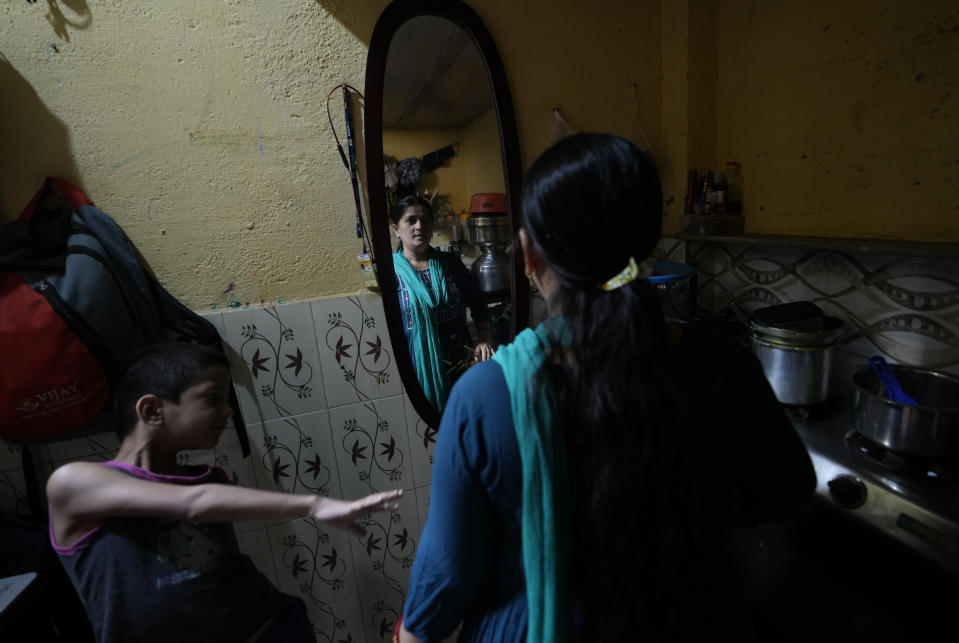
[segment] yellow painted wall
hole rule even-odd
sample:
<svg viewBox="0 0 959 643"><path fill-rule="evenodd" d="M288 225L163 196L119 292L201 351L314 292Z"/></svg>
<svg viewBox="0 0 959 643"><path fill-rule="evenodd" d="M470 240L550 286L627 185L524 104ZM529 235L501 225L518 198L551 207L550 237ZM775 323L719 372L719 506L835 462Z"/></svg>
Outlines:
<svg viewBox="0 0 959 643"><path fill-rule="evenodd" d="M953 0L812 0L808 2L720 0L717 7L716 164L735 159L743 163L747 232L940 241L959 241L959 5Z"/></svg>
<svg viewBox="0 0 959 643"><path fill-rule="evenodd" d="M481 0L470 3L492 33L504 63L515 110L524 169L548 146L553 122L552 110L558 107L566 121L577 131L611 132L641 143L647 137L663 171L668 172L670 158L662 151L660 0L595 0L588 2L573 0L537 0L522 2L511 0Z"/></svg>
<svg viewBox="0 0 959 643"><path fill-rule="evenodd" d="M457 213L468 212L471 195L481 192L505 192L501 148L494 112L489 110L461 128L428 130L424 129L386 129L383 133L384 154L398 161L410 157L421 157L448 145L454 145L456 155L434 171L424 175L420 185L423 190L438 190L439 194L448 196L451 209Z"/></svg>
<svg viewBox="0 0 959 643"><path fill-rule="evenodd" d="M348 174L336 152L326 113L326 94L340 82L363 88L367 46L316 2L300 0L264 2L81 2L4 2L0 8L0 129L4 148L0 160L0 216L5 220L15 217L46 174L60 175L74 182L119 222L171 293L199 311L225 304L229 297L241 302L292 300L362 290L355 254L361 250L355 236L355 208ZM342 95L337 91L332 100L334 122L343 138Z"/></svg>
<svg viewBox="0 0 959 643"><path fill-rule="evenodd" d="M356 263L353 195L327 123L326 96L341 81L363 90L368 38L386 0L305 0L133 3L80 1L47 3L7 2L0 5L0 131L4 149L0 159L0 220L14 218L46 175L60 175L76 183L124 228L168 290L194 309L205 310L228 303L307 299L364 289ZM552 107L560 107L574 128L636 135L634 82L651 138L658 136L658 1L556 2L552 0L479 0L471 4L490 29L504 59L516 109L523 162L527 166L548 143ZM338 92L332 102L335 123L342 137L342 99Z"/></svg>
<svg viewBox="0 0 959 643"><path fill-rule="evenodd" d="M13 218L47 174L72 179L124 227L164 284L191 308L206 310L226 303L308 299L363 289L356 261L353 194L326 119L326 96L340 82L363 89L368 39L385 0L305 0L133 3L10 2L0 5L0 220ZM957 177L956 86L959 81L957 7L951 1L748 2L744 0L598 0L591 2L544 0L477 0L471 2L500 48L513 98L524 168L548 145L555 106L575 130L615 132L641 143L647 137L662 169L667 203L667 231L678 231L687 167L734 158L744 163L747 226L750 231L956 240ZM342 135L342 97L333 95L335 124Z"/></svg>
<svg viewBox="0 0 959 643"><path fill-rule="evenodd" d="M491 109L463 127L431 130L427 129L385 129L383 133L384 154L398 161L411 157L420 157L448 145L454 145L457 154L442 166L423 176L420 186L422 190L437 190L439 195L446 197L453 214L468 214L472 195L481 192L505 192L505 185L503 177L502 152L495 115ZM449 242L451 237L450 222L441 222L434 230L433 246L443 246ZM467 256L479 253L473 248L467 250ZM453 222L460 225L458 216Z"/></svg>
<svg viewBox="0 0 959 643"><path fill-rule="evenodd" d="M398 161L411 157L420 157L452 144L456 149L456 155L442 166L429 173L424 174L420 184L421 190L438 190L440 194L449 196L451 207L457 210L461 208L468 189L466 175L467 169L465 158L470 152L462 143L462 131L458 128L446 129L386 129L383 133L384 154Z"/></svg>
<svg viewBox="0 0 959 643"><path fill-rule="evenodd" d="M462 210L469 211L469 198L475 193L498 193L505 192L502 158L502 150L498 135L498 129L495 113L489 110L464 127L462 133L463 149L469 151L464 157L465 165L466 189L467 200L463 203Z"/></svg>

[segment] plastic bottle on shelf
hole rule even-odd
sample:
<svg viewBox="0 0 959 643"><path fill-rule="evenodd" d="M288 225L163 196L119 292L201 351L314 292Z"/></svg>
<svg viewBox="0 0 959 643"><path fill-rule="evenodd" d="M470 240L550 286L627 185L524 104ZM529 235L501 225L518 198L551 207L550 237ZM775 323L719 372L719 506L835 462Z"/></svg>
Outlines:
<svg viewBox="0 0 959 643"><path fill-rule="evenodd" d="M368 253L358 254L357 257L359 263L364 286L370 290L375 292L379 292L379 288L371 257Z"/></svg>
<svg viewBox="0 0 959 643"><path fill-rule="evenodd" d="M695 211L695 215L705 215L711 213L710 180L710 172L706 171L704 175L701 188L696 202Z"/></svg>
<svg viewBox="0 0 959 643"><path fill-rule="evenodd" d="M725 178L722 172L717 172L711 171L706 173L706 177L704 183L704 210L703 214L725 214Z"/></svg>
<svg viewBox="0 0 959 643"><path fill-rule="evenodd" d="M725 174L719 171L711 173L711 188L713 196L713 202L712 213L718 215L723 215L727 213L726 208L726 193L727 187Z"/></svg>

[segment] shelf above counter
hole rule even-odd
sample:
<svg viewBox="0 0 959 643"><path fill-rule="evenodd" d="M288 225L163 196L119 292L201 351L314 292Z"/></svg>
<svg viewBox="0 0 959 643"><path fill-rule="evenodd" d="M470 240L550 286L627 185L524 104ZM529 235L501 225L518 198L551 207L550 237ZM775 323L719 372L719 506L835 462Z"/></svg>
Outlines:
<svg viewBox="0 0 959 643"><path fill-rule="evenodd" d="M732 234L712 235L677 233L672 238L689 242L712 243L730 243L756 245L788 245L813 248L853 250L861 252L931 256L959 257L959 243L948 243L851 238L774 235L750 234Z"/></svg>

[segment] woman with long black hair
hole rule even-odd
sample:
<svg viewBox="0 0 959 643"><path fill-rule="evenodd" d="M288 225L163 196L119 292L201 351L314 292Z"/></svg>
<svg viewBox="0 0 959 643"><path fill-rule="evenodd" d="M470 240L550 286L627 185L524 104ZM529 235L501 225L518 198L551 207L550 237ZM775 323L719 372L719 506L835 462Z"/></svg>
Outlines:
<svg viewBox="0 0 959 643"><path fill-rule="evenodd" d="M639 267L655 246L661 230L662 198L656 167L649 155L621 137L581 133L548 149L531 167L523 187L521 243L527 274L545 296L552 317L499 349L491 362L471 367L454 388L441 423L435 454L429 514L412 572L400 641L440 640L461 624L460 641L583 641L747 639L753 634L747 609L741 604L722 543L732 526L787 518L811 496L816 478L804 447L775 399L757 361L738 345L693 327L668 325L656 292Z"/></svg>

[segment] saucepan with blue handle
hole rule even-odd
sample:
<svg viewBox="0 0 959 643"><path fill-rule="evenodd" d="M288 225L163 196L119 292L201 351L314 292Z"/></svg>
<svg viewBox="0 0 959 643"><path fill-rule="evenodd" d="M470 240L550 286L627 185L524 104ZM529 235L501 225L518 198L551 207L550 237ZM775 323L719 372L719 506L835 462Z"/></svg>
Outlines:
<svg viewBox="0 0 959 643"><path fill-rule="evenodd" d="M870 366L857 372L853 377L856 388L854 396L855 428L861 435L895 452L914 457L944 460L959 460L959 377L935 371L887 363L884 358L877 356L870 359Z"/></svg>

